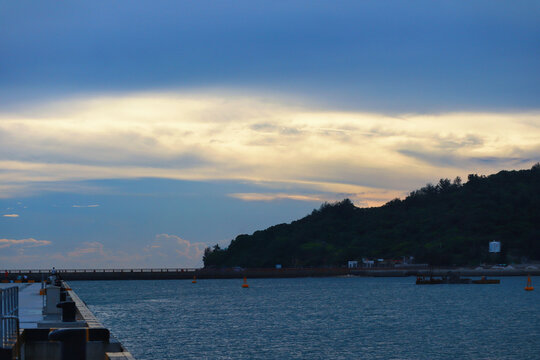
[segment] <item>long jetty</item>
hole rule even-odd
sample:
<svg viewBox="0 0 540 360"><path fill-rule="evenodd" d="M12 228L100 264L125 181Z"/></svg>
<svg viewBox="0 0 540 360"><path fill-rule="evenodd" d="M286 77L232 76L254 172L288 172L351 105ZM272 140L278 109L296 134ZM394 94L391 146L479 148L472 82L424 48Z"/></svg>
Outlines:
<svg viewBox="0 0 540 360"><path fill-rule="evenodd" d="M428 268L424 266L410 266L405 268L392 267L386 268L283 268L250 268L246 269L238 268L211 269L205 268L150 268L128 269L56 269L55 272L65 281L78 280L143 280L176 279L192 279L194 276L199 279L220 279L249 277L250 278L278 278L311 277L354 276L391 277L420 276L445 276L449 271L458 272L463 276L540 276L540 269L535 266L508 269L490 268L464 268L460 267ZM23 281L27 280L41 281L51 275L51 269L22 269L20 270L6 270L0 277L4 281Z"/></svg>

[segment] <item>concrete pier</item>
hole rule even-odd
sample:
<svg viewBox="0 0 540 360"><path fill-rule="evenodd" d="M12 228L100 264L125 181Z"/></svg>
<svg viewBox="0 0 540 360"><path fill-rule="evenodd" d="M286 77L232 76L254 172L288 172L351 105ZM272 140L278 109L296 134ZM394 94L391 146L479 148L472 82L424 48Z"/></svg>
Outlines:
<svg viewBox="0 0 540 360"><path fill-rule="evenodd" d="M79 355L74 357L78 359L97 360L115 359L134 360L130 353L110 333L95 317L85 304L69 286L66 282L61 282L58 287L51 285L47 287L41 283L0 283L0 289L18 287L18 304L2 304L17 307L19 328L18 334L13 334L14 341L6 344L0 344L0 360L11 360L15 359L24 360L61 360L69 358L74 358L73 351L79 351ZM70 318L66 315L70 309L66 310L51 307L51 302L66 303L72 307L74 317ZM81 334L77 340L77 334Z"/></svg>

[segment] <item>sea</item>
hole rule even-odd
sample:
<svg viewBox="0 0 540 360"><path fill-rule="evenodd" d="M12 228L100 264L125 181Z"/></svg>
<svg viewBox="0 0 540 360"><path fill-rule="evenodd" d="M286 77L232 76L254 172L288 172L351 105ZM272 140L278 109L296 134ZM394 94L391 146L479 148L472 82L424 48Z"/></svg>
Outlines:
<svg viewBox="0 0 540 360"><path fill-rule="evenodd" d="M242 279L199 280L194 285L191 280L71 281L71 286L99 319L137 360L164 359L504 359L540 359L540 282L533 278L537 290L525 292L526 277L502 277L500 285L416 285L413 277L389 278L335 277L328 278L248 279L249 288L242 288Z"/></svg>

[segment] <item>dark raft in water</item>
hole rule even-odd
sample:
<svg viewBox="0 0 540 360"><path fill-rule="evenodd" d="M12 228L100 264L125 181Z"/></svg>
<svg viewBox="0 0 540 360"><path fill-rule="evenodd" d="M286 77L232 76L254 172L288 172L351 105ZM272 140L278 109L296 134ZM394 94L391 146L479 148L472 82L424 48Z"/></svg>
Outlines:
<svg viewBox="0 0 540 360"><path fill-rule="evenodd" d="M478 280L472 280L469 278L461 278L461 274L459 272L449 271L446 275L439 277L435 277L431 276L427 277L422 276L418 276L416 280L416 285L425 285L448 284L500 284L500 279L488 279L484 276Z"/></svg>

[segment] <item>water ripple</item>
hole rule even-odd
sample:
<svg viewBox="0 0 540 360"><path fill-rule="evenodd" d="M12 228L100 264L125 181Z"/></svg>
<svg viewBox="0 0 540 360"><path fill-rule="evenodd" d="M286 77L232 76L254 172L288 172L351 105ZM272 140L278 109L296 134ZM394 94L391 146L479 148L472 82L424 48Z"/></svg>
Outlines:
<svg viewBox="0 0 540 360"><path fill-rule="evenodd" d="M397 359L540 359L540 292L523 292L525 278L504 278L500 285L459 285L415 286L413 278L306 278L302 279L251 279L249 289L241 289L241 280L200 280L196 285L187 280L71 282L72 286L95 314L134 355L138 360L153 359Z"/></svg>

